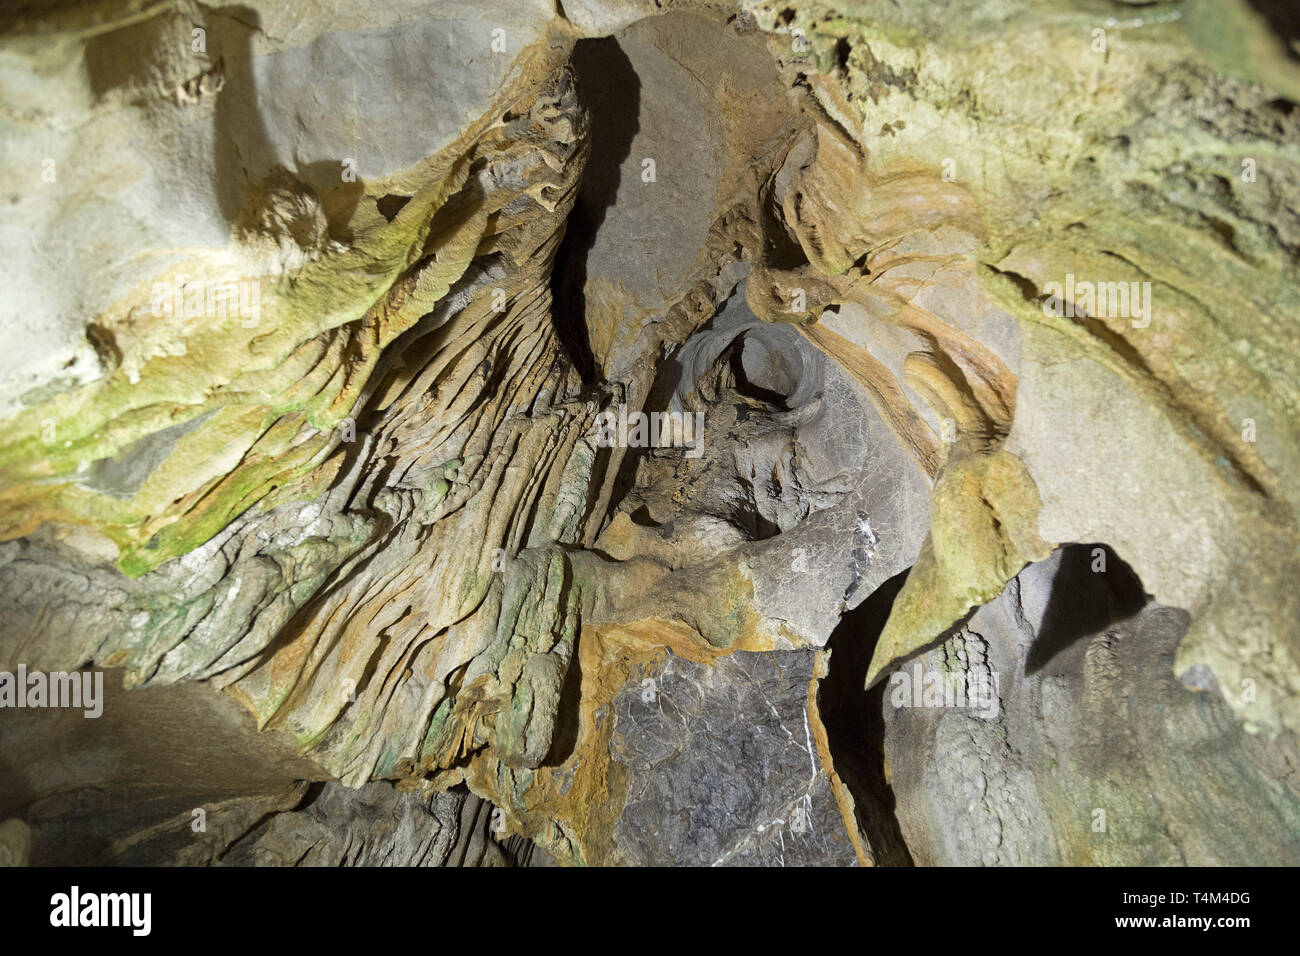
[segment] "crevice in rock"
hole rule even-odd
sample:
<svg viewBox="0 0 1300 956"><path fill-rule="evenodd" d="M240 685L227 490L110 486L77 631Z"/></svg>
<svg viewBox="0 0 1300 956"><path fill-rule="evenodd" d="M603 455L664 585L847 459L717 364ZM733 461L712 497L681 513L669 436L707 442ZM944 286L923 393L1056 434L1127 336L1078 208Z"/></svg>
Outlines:
<svg viewBox="0 0 1300 956"><path fill-rule="evenodd" d="M742 338L728 348L726 355L737 393L747 398L764 403L782 411L787 410L786 401L794 386L789 387L784 390L766 386L752 380L746 372L745 361L746 341ZM769 369L779 365L779 354L768 352L766 356L766 363Z"/></svg>
<svg viewBox="0 0 1300 956"><path fill-rule="evenodd" d="M845 613L826 644L831 652L826 676L819 682L818 703L836 772L852 794L858 826L865 836L878 865L906 866L913 863L895 813L895 797L886 772L884 758L885 721L883 712L886 688L883 682L864 690L865 677L878 639L909 572L905 571L886 581L856 608Z"/></svg>
<svg viewBox="0 0 1300 956"><path fill-rule="evenodd" d="M376 201L377 209L390 224L406 204L411 200L411 196L395 194L387 194Z"/></svg>
<svg viewBox="0 0 1300 956"><path fill-rule="evenodd" d="M589 112L590 145L575 203L567 221L551 272L552 315L560 341L584 383L591 386L598 378L597 360L592 351L588 326L585 288L588 276L587 260L609 207L614 203L621 177L620 166L627 157L637 130L641 83L628 58L614 38L582 39L575 44L570 62L581 101Z"/></svg>
<svg viewBox="0 0 1300 956"><path fill-rule="evenodd" d="M1080 640L1102 632L1117 623L1128 619L1140 612L1149 600L1133 570L1107 546L1098 544L1073 544L1060 548L1060 562L1050 590L1050 596L1035 640L1029 651L1025 669L1028 675L1048 668Z"/></svg>
<svg viewBox="0 0 1300 956"><path fill-rule="evenodd" d="M1285 47L1287 53L1292 61L1300 61L1300 12L1290 0L1249 0L1249 5L1263 18Z"/></svg>

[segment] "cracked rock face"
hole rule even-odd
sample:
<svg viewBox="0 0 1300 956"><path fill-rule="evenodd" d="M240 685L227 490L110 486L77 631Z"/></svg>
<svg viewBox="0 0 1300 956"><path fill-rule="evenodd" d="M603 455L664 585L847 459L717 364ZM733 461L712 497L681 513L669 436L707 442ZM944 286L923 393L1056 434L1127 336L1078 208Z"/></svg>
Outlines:
<svg viewBox="0 0 1300 956"><path fill-rule="evenodd" d="M828 772L817 749L807 712L808 690L816 660L812 654L789 651L757 653L739 651L710 666L669 657L638 684L627 685L613 703L612 760L628 769L628 797L614 834L614 849L625 862L652 865L843 865L855 863L854 849L843 823ZM751 772L754 765L766 768L762 777Z"/></svg>
<svg viewBox="0 0 1300 956"><path fill-rule="evenodd" d="M1171 3L1155 12L1066 2L641 2L164 3L101 0L0 14L0 235L11 275L0 331L0 863L271 865L817 865L1294 864L1300 862L1300 594L1300 428L1300 81L1294 20L1245 0Z"/></svg>

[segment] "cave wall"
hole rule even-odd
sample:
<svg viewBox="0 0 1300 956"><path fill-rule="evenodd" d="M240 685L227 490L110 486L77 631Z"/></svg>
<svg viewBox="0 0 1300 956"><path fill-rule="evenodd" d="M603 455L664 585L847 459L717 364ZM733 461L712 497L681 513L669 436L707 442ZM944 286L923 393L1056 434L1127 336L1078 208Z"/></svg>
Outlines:
<svg viewBox="0 0 1300 956"><path fill-rule="evenodd" d="M94 859L238 863L1295 863L1299 724L1300 87L1291 27L1245 3L151 3L106 0L0 16L1 231L12 277L0 357L0 669L106 670L122 730L69 726L0 734L15 857L73 860L70 834L102 772L92 760L62 772L28 768L30 740L138 734L160 774L156 805L108 815ZM891 700L895 674L998 674L997 717ZM218 761L193 759L174 726L201 735L216 707L233 753L277 741L263 773L227 782ZM702 424L694 443L605 441L611 414L669 411ZM190 806L222 804L217 838L193 834ZM1085 297L1085 283L1124 283L1128 307Z"/></svg>

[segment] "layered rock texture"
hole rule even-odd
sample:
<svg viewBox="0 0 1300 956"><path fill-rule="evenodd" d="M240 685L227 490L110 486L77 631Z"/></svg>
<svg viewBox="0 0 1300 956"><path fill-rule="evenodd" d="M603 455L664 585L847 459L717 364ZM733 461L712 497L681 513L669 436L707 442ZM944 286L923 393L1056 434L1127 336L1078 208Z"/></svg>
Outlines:
<svg viewBox="0 0 1300 956"><path fill-rule="evenodd" d="M963 0L957 3L367 0L349 3L99 1L11 5L0 16L0 229L9 275L0 327L0 672L0 862L252 865L780 865L1300 863L1300 133L1300 20L1282 5L1251 1ZM30 696L32 675L103 675L100 717Z"/></svg>

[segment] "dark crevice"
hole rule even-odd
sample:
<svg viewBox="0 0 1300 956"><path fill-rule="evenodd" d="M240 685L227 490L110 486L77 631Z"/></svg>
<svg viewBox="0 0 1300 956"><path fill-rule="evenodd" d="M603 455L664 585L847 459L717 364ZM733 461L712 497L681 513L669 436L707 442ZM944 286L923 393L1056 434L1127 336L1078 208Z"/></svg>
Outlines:
<svg viewBox="0 0 1300 956"><path fill-rule="evenodd" d="M556 714L556 720L551 749L542 765L548 767L560 767L575 753L580 734L582 669L579 656L575 648L560 691L560 702Z"/></svg>
<svg viewBox="0 0 1300 956"><path fill-rule="evenodd" d="M779 392L751 382L745 372L742 357L742 350L740 340L728 349L727 358L734 381L736 392L745 397L773 406L775 410L784 411L788 410L787 397Z"/></svg>
<svg viewBox="0 0 1300 956"><path fill-rule="evenodd" d="M655 529L660 527L658 523L654 520L647 507L643 504L630 513L629 517L633 524L643 527Z"/></svg>
<svg viewBox="0 0 1300 956"><path fill-rule="evenodd" d="M625 53L613 38L580 40L576 45L570 62L580 99L589 112L590 147L575 203L566 224L565 235L557 250L551 274L552 316L559 339L585 386L597 382L597 364L592 351L586 317L587 261L609 207L614 204L620 180L620 166L630 153L632 141L639 128L640 81Z"/></svg>
<svg viewBox="0 0 1300 956"><path fill-rule="evenodd" d="M1146 605L1148 598L1136 573L1108 547L1100 544L1074 544L1062 546L1059 566L1052 582L1049 601L1036 637L1027 657L1025 668L1026 674L1033 674L1050 667L1057 669L1073 657L1067 651L1085 638L1102 633L1114 625L1135 615Z"/></svg>
<svg viewBox="0 0 1300 956"><path fill-rule="evenodd" d="M551 318L561 346L585 386L594 385L597 379L596 366L586 322L586 306L584 289L586 281L586 253L574 239L572 213L565 236L558 247L551 275L552 308Z"/></svg>
<svg viewBox="0 0 1300 956"><path fill-rule="evenodd" d="M1248 0L1249 4L1268 24L1273 34L1278 37L1292 62L1300 62L1300 10L1293 0Z"/></svg>
<svg viewBox="0 0 1300 956"><path fill-rule="evenodd" d="M878 865L910 866L913 862L898 824L893 791L885 777L884 756L885 719L884 706L885 682L864 690L865 677L878 640L898 594L910 572L905 571L884 582L857 608L845 613L826 644L831 653L826 677L821 680L818 692L818 706L825 729L834 768L853 796L858 825L864 834Z"/></svg>
<svg viewBox="0 0 1300 956"><path fill-rule="evenodd" d="M412 197L395 194L388 194L376 200L377 210L391 223L403 207L409 202Z"/></svg>

